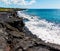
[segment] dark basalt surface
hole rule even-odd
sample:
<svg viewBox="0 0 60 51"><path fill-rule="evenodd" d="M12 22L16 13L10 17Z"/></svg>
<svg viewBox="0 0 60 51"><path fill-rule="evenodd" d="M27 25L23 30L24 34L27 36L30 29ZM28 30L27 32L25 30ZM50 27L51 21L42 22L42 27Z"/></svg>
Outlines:
<svg viewBox="0 0 60 51"><path fill-rule="evenodd" d="M46 43L40 39L35 36L37 35L33 35L29 30L27 27L26 28L22 18L9 18L5 19L7 18L4 19L0 18L0 51L60 51L60 46L58 45L47 43Z"/></svg>

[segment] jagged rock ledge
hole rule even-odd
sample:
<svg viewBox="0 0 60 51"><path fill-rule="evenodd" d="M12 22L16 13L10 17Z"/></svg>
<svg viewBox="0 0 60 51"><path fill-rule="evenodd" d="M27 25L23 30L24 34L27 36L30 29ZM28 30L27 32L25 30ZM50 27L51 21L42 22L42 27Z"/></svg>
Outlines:
<svg viewBox="0 0 60 51"><path fill-rule="evenodd" d="M4 20L3 17L1 17L0 20L0 51L9 51L7 50L14 51L60 51L60 46L58 45L47 43L46 43L40 39L36 37L36 36L31 33L27 27L25 27L25 25L23 21L23 18L11 17L10 18L4 17Z"/></svg>

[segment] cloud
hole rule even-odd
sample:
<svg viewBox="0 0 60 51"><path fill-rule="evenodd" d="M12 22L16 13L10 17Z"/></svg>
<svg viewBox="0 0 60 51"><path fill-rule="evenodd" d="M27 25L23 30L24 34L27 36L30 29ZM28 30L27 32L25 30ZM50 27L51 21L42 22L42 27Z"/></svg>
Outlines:
<svg viewBox="0 0 60 51"><path fill-rule="evenodd" d="M27 5L31 5L37 1L35 0L30 0L30 2L24 0L24 4Z"/></svg>
<svg viewBox="0 0 60 51"><path fill-rule="evenodd" d="M2 2L3 2L8 5L12 4L21 5L31 5L37 1L35 0L29 0L31 1L25 0L0 0Z"/></svg>
<svg viewBox="0 0 60 51"><path fill-rule="evenodd" d="M6 4L12 4L7 0L0 0L0 2L4 2Z"/></svg>

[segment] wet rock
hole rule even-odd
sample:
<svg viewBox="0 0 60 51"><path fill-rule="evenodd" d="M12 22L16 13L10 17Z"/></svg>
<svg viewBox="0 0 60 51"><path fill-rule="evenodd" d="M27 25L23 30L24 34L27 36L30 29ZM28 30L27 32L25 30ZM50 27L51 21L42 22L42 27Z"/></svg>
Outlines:
<svg viewBox="0 0 60 51"><path fill-rule="evenodd" d="M31 47L33 48L29 48L25 51L49 51L51 50L41 47Z"/></svg>
<svg viewBox="0 0 60 51"><path fill-rule="evenodd" d="M17 18L18 19L14 18L10 18L7 20L6 21L6 17L4 21L3 19L2 22L0 19L0 51L3 51L4 49L9 49L10 48L10 51L60 51L60 46L54 44L46 43L40 39L38 38L37 37L37 36L32 34L26 26L25 28L25 25L23 21L23 19L19 18L21 19ZM2 47L3 50L1 50ZM6 47L7 45L7 48ZM9 47L9 48L8 48L8 47Z"/></svg>

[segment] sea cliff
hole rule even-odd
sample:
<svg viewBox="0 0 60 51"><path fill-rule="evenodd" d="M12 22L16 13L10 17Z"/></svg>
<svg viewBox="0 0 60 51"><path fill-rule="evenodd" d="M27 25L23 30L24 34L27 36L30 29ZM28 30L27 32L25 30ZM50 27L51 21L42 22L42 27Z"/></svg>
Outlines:
<svg viewBox="0 0 60 51"><path fill-rule="evenodd" d="M25 28L25 23L23 22L23 18L15 17L8 17L10 18L3 16L5 17L0 17L0 51L60 51L60 46L55 44L46 43L40 39L38 38L37 37L37 36L32 34L26 26Z"/></svg>

